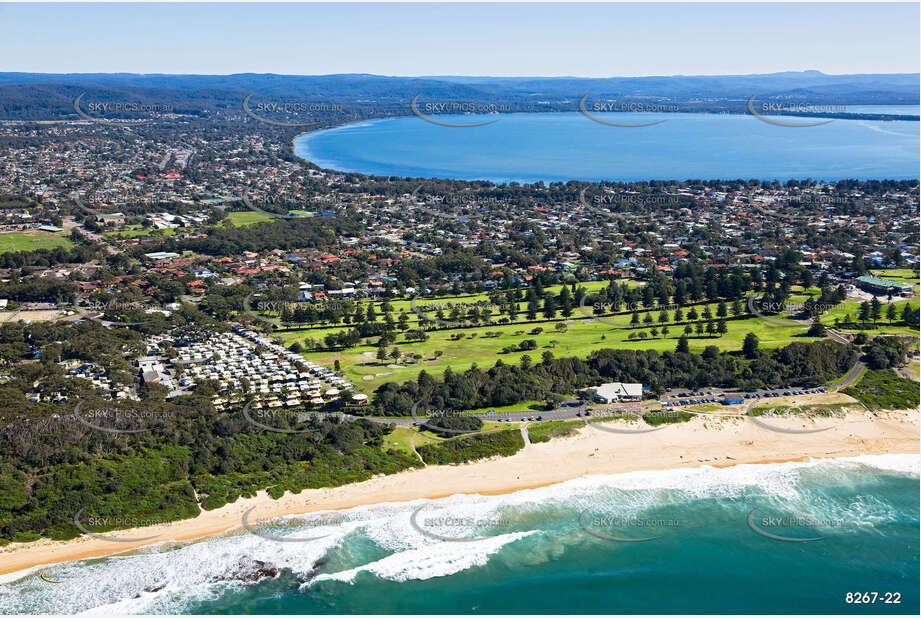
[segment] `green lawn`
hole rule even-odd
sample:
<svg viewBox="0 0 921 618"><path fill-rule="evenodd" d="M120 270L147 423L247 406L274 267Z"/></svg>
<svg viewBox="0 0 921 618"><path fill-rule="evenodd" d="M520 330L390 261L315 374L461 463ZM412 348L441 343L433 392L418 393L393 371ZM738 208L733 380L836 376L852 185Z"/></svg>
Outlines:
<svg viewBox="0 0 921 618"><path fill-rule="evenodd" d="M412 454L412 444L419 446L426 444L438 442L438 439L425 435L421 435L412 429L398 426L389 434L383 437L383 448L386 450L392 449Z"/></svg>
<svg viewBox="0 0 921 618"><path fill-rule="evenodd" d="M175 235L178 228L165 228L161 229L149 228L144 229L138 226L134 226L130 229L126 229L114 232L105 233L105 238L132 238L149 236L152 237L167 237Z"/></svg>
<svg viewBox="0 0 921 618"><path fill-rule="evenodd" d="M40 249L52 249L58 247L70 248L74 245L62 232L58 233L38 230L31 230L23 232L14 232L0 233L0 253L26 251L34 251Z"/></svg>
<svg viewBox="0 0 921 618"><path fill-rule="evenodd" d="M423 369L432 374L440 374L449 366L455 371L463 371L475 364L480 367L492 367L498 358L507 364L518 363L525 354L538 363L547 350L557 357L570 356L587 357L592 351L602 348L674 350L687 322L687 314L692 306L701 317L706 306L715 317L718 303L699 303L683 309L684 321L679 324L668 322L669 335L662 336L658 310L639 311L640 325L630 325L632 311L600 316L604 321L590 319L578 308L567 318L521 323L447 329L428 332L429 340L422 342L407 342L401 333L395 344L403 355L399 361L376 359L376 336L367 339L357 346L343 351L319 351L304 353L306 359L327 365L338 359L345 374L361 392L370 393L383 382L413 379ZM689 350L697 352L712 344L723 350L739 350L746 334L751 332L758 336L761 348L775 348L797 341L809 342L816 340L805 336L808 326L791 321L783 326L756 317L734 318L730 315L726 323L729 332L722 336L693 334L689 336ZM347 331L351 326L340 325L289 330L277 333L286 345L308 338L321 341L328 333ZM427 305L462 304L471 305L479 300L489 302L489 294L478 293L418 301ZM412 310L410 300L392 300L391 304L395 321L403 311L409 318L409 328L417 328L420 318ZM833 326L833 318L856 312L859 302L849 301L823 316L823 322ZM873 333L901 333L918 335L916 331L900 326L889 326L884 320ZM504 353L503 349L530 339L536 341L537 349ZM581 284L591 291L607 286L605 280ZM802 288L796 288L790 302L800 302L806 298ZM520 404L501 411L525 411L527 407ZM629 338L642 332L647 335L647 339ZM641 321L648 315L655 321L651 325ZM660 331L656 338L651 335L652 327ZM906 301L898 301L895 306L900 310ZM565 330L557 331L559 324L565 324ZM422 359L415 362L412 355L420 355ZM674 312L668 311L669 320L673 319ZM381 314L379 302L374 307ZM549 289L556 293L560 286ZM517 318L524 321L523 312Z"/></svg>
<svg viewBox="0 0 921 618"><path fill-rule="evenodd" d="M376 346L362 345L339 352L320 351L303 354L306 359L327 364L338 358L346 375L358 389L367 393L386 381L401 381L415 377L421 369L439 375L449 366L456 371L465 370L475 363L481 367L492 367L498 358L507 363L519 363L522 356L528 354L534 362L539 362L544 351L549 351L557 357L568 356L587 357L592 351L605 347L636 349L674 350L684 326L669 325L670 332L667 338L628 339L629 335L648 328L632 328L627 324L620 326L599 321L573 320L564 332L557 332L554 325L565 320L555 320L540 324L492 326L479 328L432 331L427 341L407 343L401 335L395 343L404 355L420 354L423 358L420 363L402 363L396 368L389 368L390 360L382 362L375 359ZM802 325L780 326L755 318L731 320L727 321L728 333L721 337L692 335L688 340L691 351L702 351L707 345L716 345L723 349L738 350L746 333L755 332L764 348L778 347L794 341L811 341L815 339L803 337L808 327ZM339 327L317 331L286 331L277 334L288 344L303 340L305 336L321 339L325 333L343 329ZM526 338L535 340L538 347L534 350L504 354L499 352L507 346L517 344ZM457 331L465 334L464 339L453 341L450 336ZM543 332L536 335L527 334L536 326L543 327ZM485 331L500 332L498 337L483 337ZM442 351L442 356L435 358L434 351ZM619 316L629 323L629 316Z"/></svg>
<svg viewBox="0 0 921 618"><path fill-rule="evenodd" d="M243 227L256 224L261 222L274 220L274 218L266 214L254 211L245 211L241 212L231 212L227 214L227 219L237 227ZM224 224L226 226L226 220Z"/></svg>

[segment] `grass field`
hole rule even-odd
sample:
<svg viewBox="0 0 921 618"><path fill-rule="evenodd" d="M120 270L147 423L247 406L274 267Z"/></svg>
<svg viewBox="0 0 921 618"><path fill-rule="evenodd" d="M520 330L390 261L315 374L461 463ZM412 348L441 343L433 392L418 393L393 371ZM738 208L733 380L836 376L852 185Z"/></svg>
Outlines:
<svg viewBox="0 0 921 618"><path fill-rule="evenodd" d="M274 218L269 215L253 211L245 211L241 212L234 212L228 213L227 218L235 227L243 227L256 224L261 222L274 220Z"/></svg>
<svg viewBox="0 0 921 618"><path fill-rule="evenodd" d="M435 438L430 436L422 435L407 427L402 427L398 426L389 434L384 437L384 442L383 446L385 450L393 449L411 454L413 453L412 445L420 446L424 444L434 443L440 441Z"/></svg>
<svg viewBox="0 0 921 618"><path fill-rule="evenodd" d="M68 248L74 245L63 233L49 232L38 230L31 230L23 232L14 232L0 233L0 253L26 251L34 251L40 249L52 249L58 247Z"/></svg>
<svg viewBox="0 0 921 618"><path fill-rule="evenodd" d="M106 233L104 238L132 238L149 236L152 237L168 237L176 234L177 228L166 228L160 229L135 227L135 228Z"/></svg>
<svg viewBox="0 0 921 618"><path fill-rule="evenodd" d="M518 324L473 328L432 331L426 342L407 342L399 336L396 345L404 355L421 354L422 360L417 363L397 363L375 360L376 349L375 345L362 345L340 352L320 351L303 354L306 359L327 364L338 358L347 377L362 391L369 392L386 381L402 381L415 376L423 369L430 373L440 374L448 367L460 372L475 364L481 367L492 367L498 358L507 363L518 363L526 353L537 363L546 350L557 356L585 356L599 348L674 350L684 325L669 324L670 334L665 338L629 339L629 335L649 328L631 328L628 322L622 326L592 320L569 320L565 332L557 332L555 324L568 322L560 319L536 324ZM780 326L756 318L731 319L727 323L728 332L721 337L692 335L688 340L691 351L702 351L707 345L716 345L723 349L738 350L746 333L755 332L764 348L778 347L793 341L812 341L804 336L807 327L802 325ZM309 337L322 338L324 331L288 331L277 333L287 344ZM505 346L516 345L526 339L535 339L538 349L522 352L500 353ZM464 339L451 340L452 333L464 333ZM498 337L483 337L485 331L498 332ZM539 334L529 334L536 326L544 330ZM630 319L628 315L618 317L626 323ZM325 332L342 330L341 326ZM443 353L435 358L435 351Z"/></svg>
<svg viewBox="0 0 921 618"><path fill-rule="evenodd" d="M474 327L468 326L428 331L428 340L409 342L401 332L388 351L397 346L402 356L398 359L377 360L377 337L366 338L357 346L341 351L314 351L303 354L306 359L328 365L339 359L344 374L361 392L370 393L383 382L412 379L423 369L432 374L440 374L448 367L455 371L463 371L474 365L484 368L492 367L498 358L509 364L517 364L526 353L536 363L547 350L556 357L571 356L585 357L599 348L673 350L688 323L687 314L692 306L701 317L706 307L716 316L718 303L699 303L682 308L686 318L680 323L670 322L659 324L659 310L639 311L640 323L631 325L632 312L624 311L615 315L602 315L600 321L589 317L578 307L570 317L522 323L526 318L522 301L516 323ZM721 336L695 333L689 336L689 349L698 353L711 344L728 351L741 349L743 339L749 331L758 337L762 348L775 348L797 341L807 342L816 340L805 336L808 326L791 320L782 326L755 316L730 317L726 321L728 332ZM274 334L287 345L307 339L322 340L327 334L343 332L351 328L348 324L285 330ZM419 301L428 315L433 316L432 306L455 304L471 305L479 301L490 302L487 292ZM427 321L414 312L410 300L391 300L390 304L395 322L403 312L409 319L408 328L412 329ZM846 313L856 314L860 301L849 300L823 316L823 322L831 327L836 316L842 320ZM884 319L869 334L896 333L917 335L917 331L901 326L891 326ZM508 412L538 410L538 401L508 407ZM802 302L809 291L796 287L789 302ZM608 282L598 281L579 284L591 291L604 287ZM535 340L536 349L519 350L517 346L526 340ZM907 301L895 301L899 312ZM661 333L663 325L669 329L667 337ZM653 323L642 322L647 315L653 319ZM647 335L645 339L635 338L641 332ZM380 302L374 303L380 317ZM560 285L549 290L558 294ZM672 321L675 313L669 310L668 317ZM652 328L660 332L652 337ZM515 351L503 352L513 346Z"/></svg>

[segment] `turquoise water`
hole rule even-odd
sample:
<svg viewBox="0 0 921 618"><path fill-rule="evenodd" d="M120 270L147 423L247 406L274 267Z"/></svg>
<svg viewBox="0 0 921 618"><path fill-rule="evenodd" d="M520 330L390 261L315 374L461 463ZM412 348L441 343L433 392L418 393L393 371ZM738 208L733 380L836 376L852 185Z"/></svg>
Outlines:
<svg viewBox="0 0 921 618"><path fill-rule="evenodd" d="M0 586L0 608L5 612L78 612L92 609L109 613L880 613L917 614L919 607L919 456L893 455L809 462L647 472L586 477L558 485L501 496L457 496L441 500L376 506L261 525L258 532L284 538L326 537L308 542L283 542L242 531L196 543L50 567L45 574L64 583L48 584L34 574L10 576ZM901 593L901 604L848 605L847 592ZM232 574L248 573L255 559L281 569L278 577L247 583L233 580ZM749 526L749 514L757 508L752 525L760 531L790 539L824 538L813 541L782 541L759 534ZM640 542L616 541L606 537L651 539ZM795 516L809 521L776 521Z"/></svg>
<svg viewBox="0 0 921 618"><path fill-rule="evenodd" d="M488 126L463 128L435 125L415 116L362 122L299 136L295 141L295 154L325 168L386 176L433 177L500 182L568 181L630 181L656 179L770 179L811 178L821 180L881 178L902 179L919 178L919 122L902 121L835 120L823 126L794 128L772 125L749 115L642 113L598 114L602 118L624 123L666 122L651 127L612 127L592 121L580 113L547 113L476 116L438 116L438 120L460 123L499 120ZM853 111L888 113L917 113L917 106L861 106ZM815 121L791 117L773 117L791 123Z"/></svg>

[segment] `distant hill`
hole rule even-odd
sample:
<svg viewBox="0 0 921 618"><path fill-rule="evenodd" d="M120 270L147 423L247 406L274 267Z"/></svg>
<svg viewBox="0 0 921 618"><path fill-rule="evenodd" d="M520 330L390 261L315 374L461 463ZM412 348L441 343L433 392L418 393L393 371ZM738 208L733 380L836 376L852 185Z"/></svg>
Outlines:
<svg viewBox="0 0 921 618"><path fill-rule="evenodd" d="M447 76L399 77L358 74L307 76L264 74L203 75L131 74L68 74L0 73L0 118L30 118L73 115L73 99L85 90L98 99L115 100L129 95L138 102L171 102L178 110L187 109L198 113L239 109L241 99L251 92L260 97L286 97L310 101L353 103L387 113L406 113L409 100L420 94L428 100L504 103L510 105L513 111L574 110L579 99L590 93L593 101L602 98L646 102L668 102L682 105L682 111L741 110L747 98L757 93L759 101L805 102L816 105L919 105L920 74L877 74L827 75L815 70L754 75L615 77L608 78Z"/></svg>

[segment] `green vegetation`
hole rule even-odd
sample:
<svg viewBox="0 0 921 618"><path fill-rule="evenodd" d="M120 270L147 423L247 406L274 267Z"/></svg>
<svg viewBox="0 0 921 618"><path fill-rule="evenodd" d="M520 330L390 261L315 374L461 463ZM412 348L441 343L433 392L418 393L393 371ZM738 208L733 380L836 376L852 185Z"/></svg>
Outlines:
<svg viewBox="0 0 921 618"><path fill-rule="evenodd" d="M483 426L483 421L475 416L451 414L447 413L437 414L430 417L423 423L422 427L440 437L446 438L455 436L462 432L472 432L479 431Z"/></svg>
<svg viewBox="0 0 921 618"><path fill-rule="evenodd" d="M385 451L391 449L399 450L415 456L413 452L413 445L419 445L437 442L435 438L421 434L409 427L396 426L392 432L384 437L382 447Z"/></svg>
<svg viewBox="0 0 921 618"><path fill-rule="evenodd" d="M0 387L3 416L0 428L0 539L19 540L38 537L69 538L78 534L72 518L83 507L86 518L110 518L111 524L104 522L98 530L129 527L131 521L166 521L195 516L201 509L210 510L270 487L274 497L308 488L333 487L421 465L411 451L383 444L393 426L366 421L340 422L314 417L297 426L293 415L280 417L272 422L303 432L289 435L255 428L239 412L219 413L213 409L207 389L199 396L179 397L169 403L151 401L117 404L122 419L129 419L129 428L143 430L127 437L85 427L74 419L72 408L42 404L27 410L9 404L17 384L8 383ZM82 398L88 410L114 408L115 403ZM108 426L114 420L96 421Z"/></svg>
<svg viewBox="0 0 921 618"><path fill-rule="evenodd" d="M762 416L767 414L774 415L798 415L821 416L832 416L847 410L849 406L845 403L832 403L830 404L811 404L802 406L780 405L773 406L769 405L757 406L751 409L750 414L753 416Z"/></svg>
<svg viewBox="0 0 921 618"><path fill-rule="evenodd" d="M435 444L429 444L417 447L418 452L426 464L457 464L495 456L509 456L514 454L524 447L524 441L518 429L493 432L458 437Z"/></svg>
<svg viewBox="0 0 921 618"><path fill-rule="evenodd" d="M842 392L858 400L871 410L885 409L890 410L915 409L919 406L919 383L900 377L891 370L868 370L857 384L846 388Z"/></svg>
<svg viewBox="0 0 921 618"><path fill-rule="evenodd" d="M255 211L248 211L232 212L228 213L223 225L227 226L228 222L237 227L244 227L267 221L271 221L276 218L269 215Z"/></svg>
<svg viewBox="0 0 921 618"><path fill-rule="evenodd" d="M674 410L657 410L643 414L643 419L648 425L655 426L659 426L664 424L681 423L690 421L695 415L689 412Z"/></svg>
<svg viewBox="0 0 921 618"><path fill-rule="evenodd" d="M440 381L426 372L420 372L417 379L400 383L388 382L377 389L372 400L372 411L380 415L405 414L420 401L428 409L475 409L490 405L503 406L530 400L563 396L613 380L649 385L651 393L658 394L669 388L695 388L704 386L737 387L748 390L766 387L820 385L848 371L856 361L858 353L850 346L824 340L812 343L793 343L783 348L759 353L757 358L750 360L714 349L701 354L611 349L598 349L586 359L548 357L536 364L525 359L515 366L498 360L490 369L471 368L462 373L446 369Z"/></svg>
<svg viewBox="0 0 921 618"><path fill-rule="evenodd" d="M106 233L104 238L123 238L156 237L165 237L174 236L177 232L177 228L165 228L159 229L150 227L149 228L136 227L117 231Z"/></svg>
<svg viewBox="0 0 921 618"><path fill-rule="evenodd" d="M566 437L577 434L578 429L585 426L585 422L581 421L548 421L529 425L527 429L529 438L532 443L547 442L554 438Z"/></svg>
<svg viewBox="0 0 921 618"><path fill-rule="evenodd" d="M53 249L58 247L69 248L74 244L63 233L49 232L38 230L32 230L24 232L10 232L0 233L0 254L8 252L29 252L41 249Z"/></svg>

